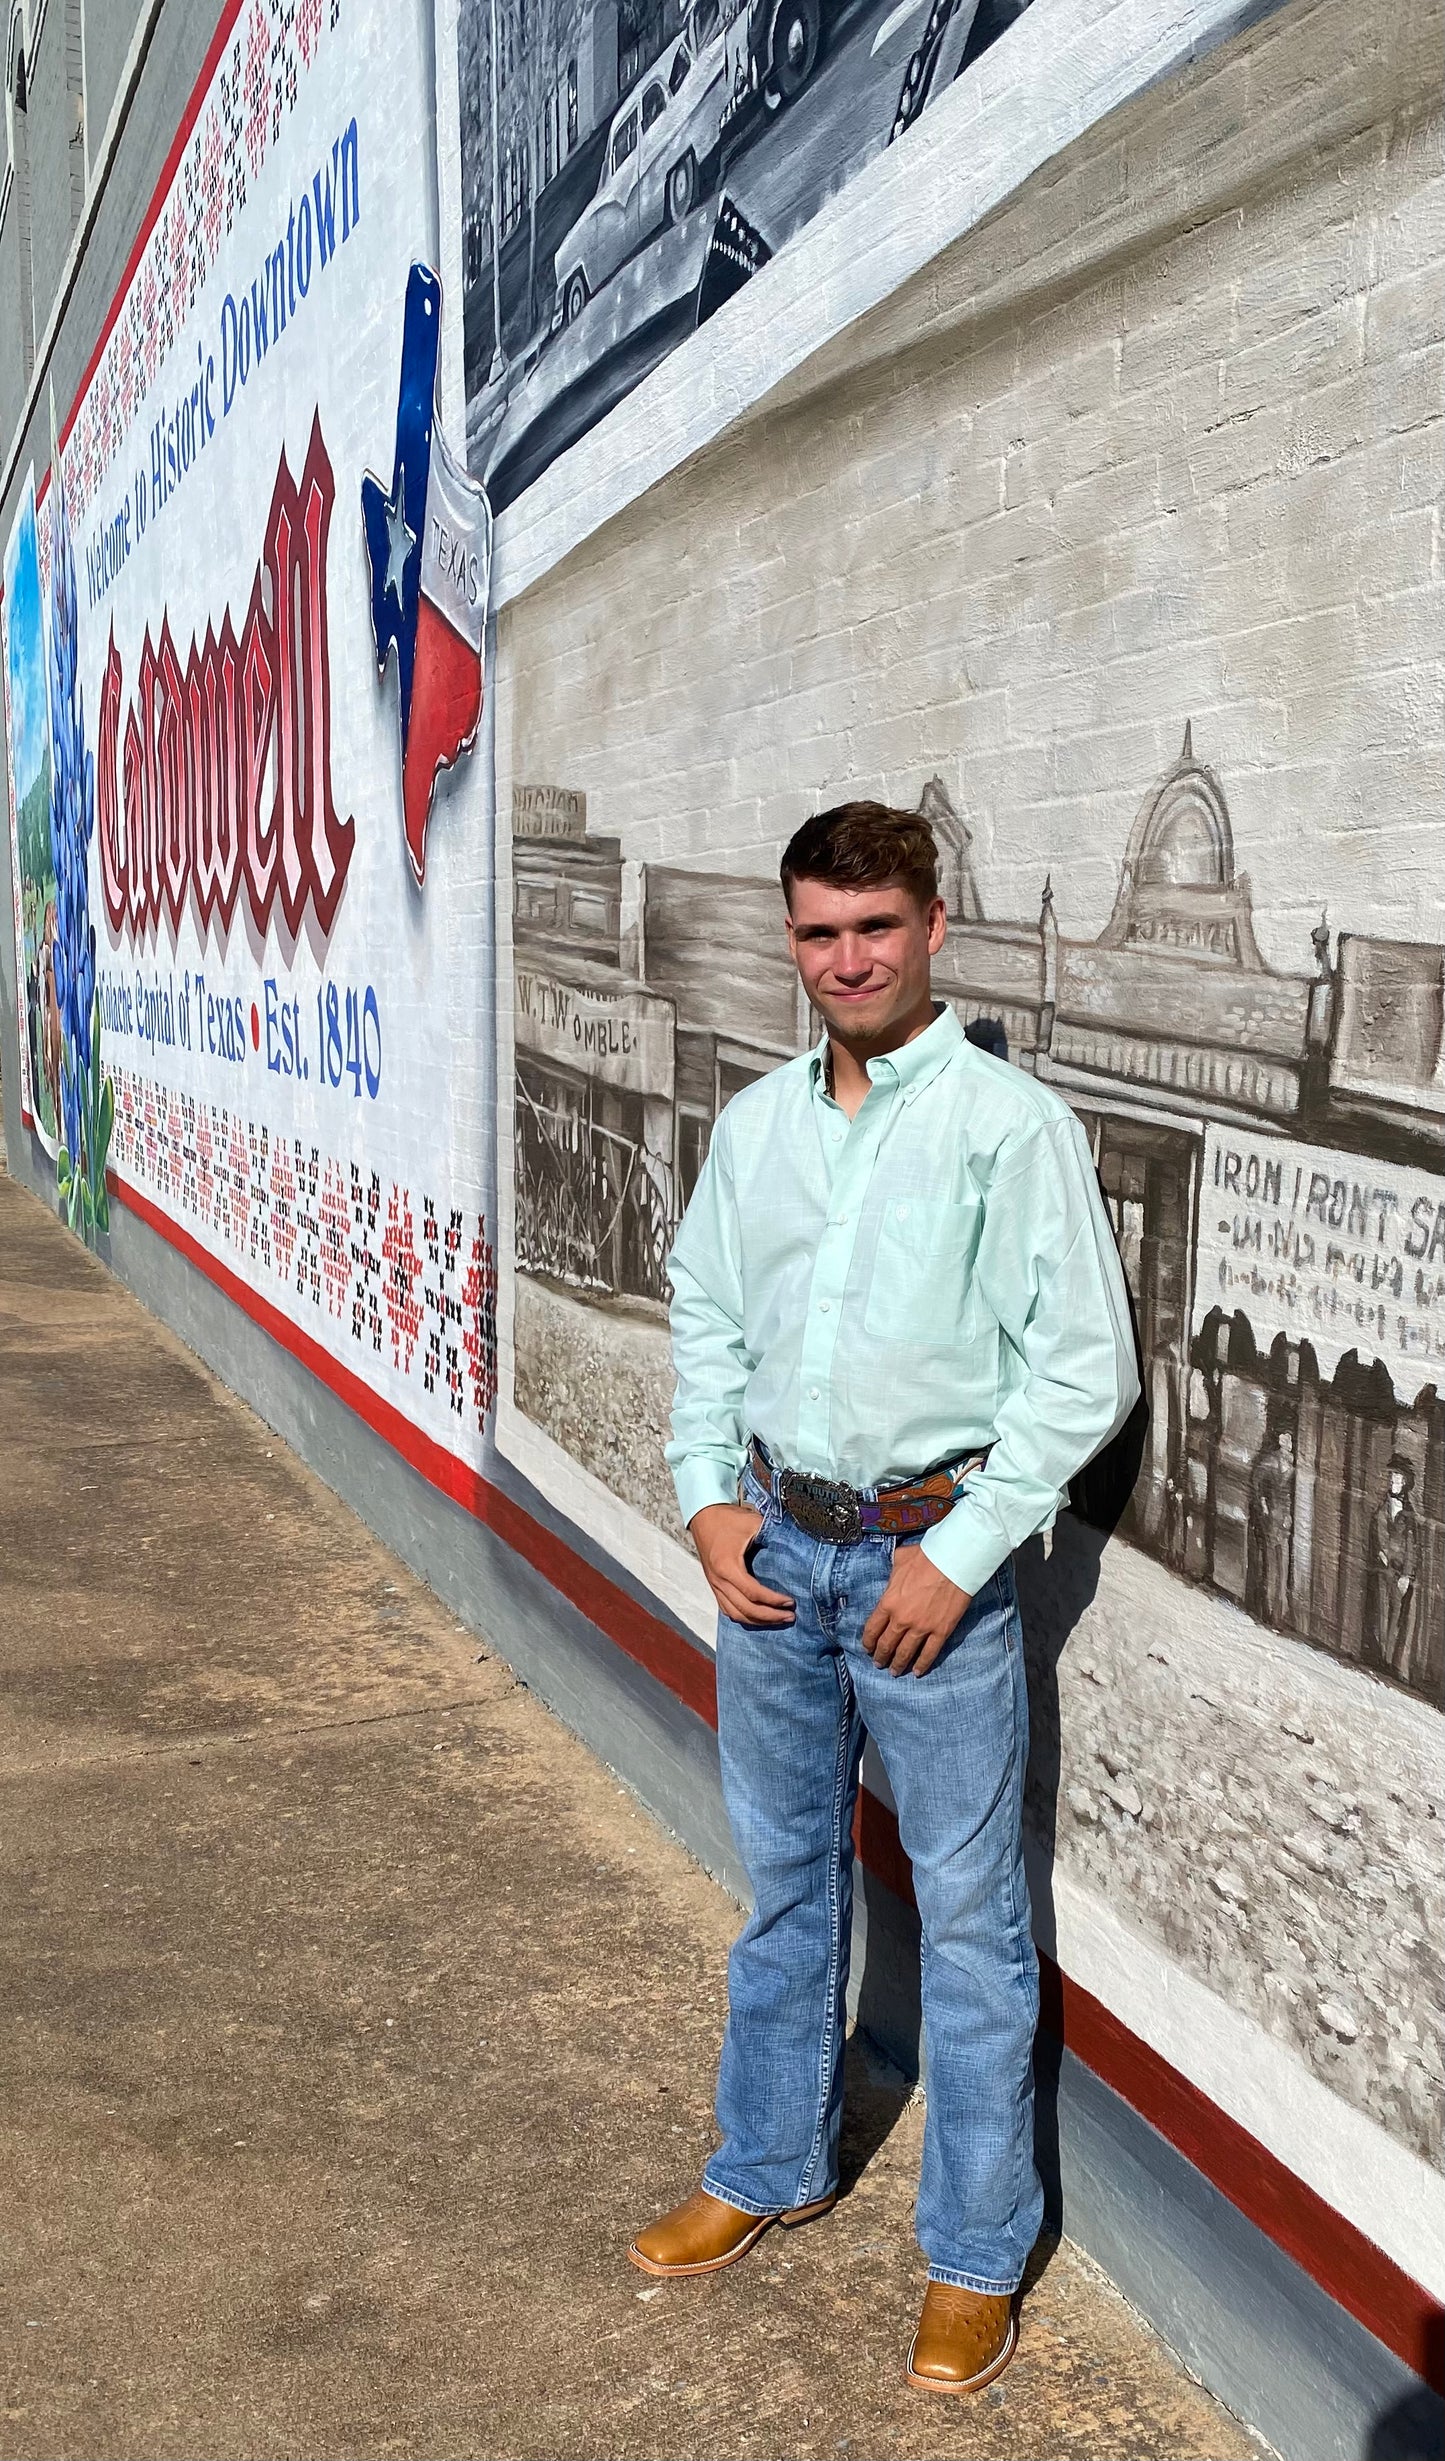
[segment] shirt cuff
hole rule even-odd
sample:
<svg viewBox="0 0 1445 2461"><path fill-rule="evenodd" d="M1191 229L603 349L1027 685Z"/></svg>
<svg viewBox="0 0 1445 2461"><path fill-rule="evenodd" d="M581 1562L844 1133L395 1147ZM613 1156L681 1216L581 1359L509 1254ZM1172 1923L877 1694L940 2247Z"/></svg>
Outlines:
<svg viewBox="0 0 1445 2461"><path fill-rule="evenodd" d="M966 1495L943 1520L925 1531L920 1549L942 1574L971 1599L978 1596L988 1581L1013 1552L1011 1546L993 1518L971 1507Z"/></svg>
<svg viewBox="0 0 1445 2461"><path fill-rule="evenodd" d="M743 1457L741 1453L731 1464L715 1456L695 1455L673 1467L673 1477L681 1516L685 1526L703 1508L718 1504L736 1504Z"/></svg>

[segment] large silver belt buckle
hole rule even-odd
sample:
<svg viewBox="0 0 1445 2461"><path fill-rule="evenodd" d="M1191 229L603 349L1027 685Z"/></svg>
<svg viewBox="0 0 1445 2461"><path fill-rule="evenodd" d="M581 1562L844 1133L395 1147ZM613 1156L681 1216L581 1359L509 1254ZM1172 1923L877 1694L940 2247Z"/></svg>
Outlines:
<svg viewBox="0 0 1445 2461"><path fill-rule="evenodd" d="M845 1545L857 1543L863 1536L859 1496L852 1486L791 1470L781 1472L779 1501L784 1512L804 1533L822 1542Z"/></svg>

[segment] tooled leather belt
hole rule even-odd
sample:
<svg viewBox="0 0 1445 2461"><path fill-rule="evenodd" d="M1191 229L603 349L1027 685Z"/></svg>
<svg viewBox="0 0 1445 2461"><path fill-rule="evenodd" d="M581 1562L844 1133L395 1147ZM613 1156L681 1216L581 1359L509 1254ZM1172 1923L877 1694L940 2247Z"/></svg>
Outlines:
<svg viewBox="0 0 1445 2461"><path fill-rule="evenodd" d="M774 1468L755 1437L750 1443L750 1466L755 1479L803 1533L832 1544L855 1544L868 1535L909 1536L937 1524L954 1508L963 1479L988 1458L986 1447L919 1480L886 1486L870 1497L847 1484L785 1468Z"/></svg>

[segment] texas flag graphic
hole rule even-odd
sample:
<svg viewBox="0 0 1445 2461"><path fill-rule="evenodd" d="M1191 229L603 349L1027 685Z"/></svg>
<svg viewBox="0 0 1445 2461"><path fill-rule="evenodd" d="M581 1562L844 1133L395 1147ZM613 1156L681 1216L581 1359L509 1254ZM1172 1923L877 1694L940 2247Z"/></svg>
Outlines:
<svg viewBox="0 0 1445 2461"><path fill-rule="evenodd" d="M492 517L485 492L455 460L436 422L435 402L442 296L438 275L421 263L412 263L406 294L393 477L389 494L370 471L362 479L362 506L371 576L371 613L379 672L394 645L397 658L405 841L417 886L424 881L426 828L437 775L473 744L481 711L483 642L489 587Z"/></svg>

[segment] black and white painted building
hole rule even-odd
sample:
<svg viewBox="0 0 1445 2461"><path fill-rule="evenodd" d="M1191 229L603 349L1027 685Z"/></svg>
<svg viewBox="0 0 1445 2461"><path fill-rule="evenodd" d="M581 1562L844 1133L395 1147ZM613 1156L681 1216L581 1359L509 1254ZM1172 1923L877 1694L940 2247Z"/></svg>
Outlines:
<svg viewBox="0 0 1445 2461"><path fill-rule="evenodd" d="M1186 732L1180 757L1146 794L1125 850L1113 914L1096 940L1068 939L1046 881L1036 921L986 920L973 882L967 828L936 778L921 798L940 838L950 922L936 983L970 1030L1064 1092L1087 1125L1135 1305L1149 1413L1141 1469L1122 1532L1184 1579L1213 1587L1257 1619L1441 1704L1445 1682L1445 950L1315 928L1308 965L1289 975L1267 967L1254 938L1249 881L1237 874L1225 790ZM783 942L775 883L662 865L624 865L619 842L587 834L583 796L519 788L513 836L517 1084L516 1263L522 1274L624 1307L640 1344L666 1302L665 1255L721 1107L740 1086L804 1047L813 1029ZM606 1432L591 1466L606 1478Z"/></svg>

